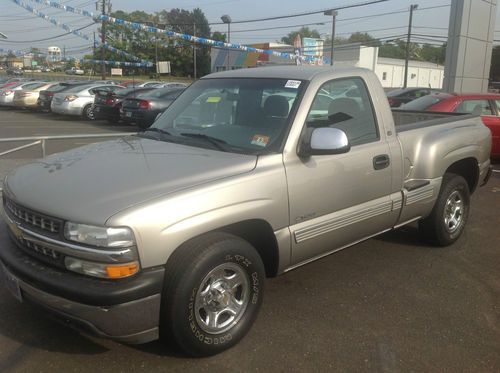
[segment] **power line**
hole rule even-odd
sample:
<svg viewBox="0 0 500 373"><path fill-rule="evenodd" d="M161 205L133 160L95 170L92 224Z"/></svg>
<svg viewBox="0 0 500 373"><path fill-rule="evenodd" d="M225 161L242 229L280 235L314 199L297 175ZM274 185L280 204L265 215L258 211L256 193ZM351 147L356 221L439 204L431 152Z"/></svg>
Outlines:
<svg viewBox="0 0 500 373"><path fill-rule="evenodd" d="M15 40L0 40L0 42L13 43L25 43L38 42L51 40L59 38L74 33L72 32L66 32L66 33L55 36L42 39L34 40L27 40L23 41ZM79 31L83 29L84 29L96 24L92 23L75 30L73 31Z"/></svg>
<svg viewBox="0 0 500 373"><path fill-rule="evenodd" d="M262 18L236 21L232 21L231 24L249 23L256 22L276 20L281 19L298 17L317 14L321 14L328 10L339 10L358 7L375 4L388 1L390 0L371 0L373 1L368 1L361 3L359 3L348 5L334 7L313 11L299 13L287 15ZM221 25L225 22L215 22L209 24L213 25Z"/></svg>

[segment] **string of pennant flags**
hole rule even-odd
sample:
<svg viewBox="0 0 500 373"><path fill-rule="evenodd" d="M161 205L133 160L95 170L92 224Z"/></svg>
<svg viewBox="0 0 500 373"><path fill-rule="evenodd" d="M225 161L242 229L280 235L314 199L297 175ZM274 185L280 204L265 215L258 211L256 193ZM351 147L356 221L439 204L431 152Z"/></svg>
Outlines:
<svg viewBox="0 0 500 373"><path fill-rule="evenodd" d="M281 58L311 63L315 62L317 58L301 55L294 53L283 52L266 49L256 48L240 44L222 42L206 38L194 36L189 34L180 33L143 24L124 20L106 15L98 14L59 3L54 1L46 0L30 0L30 1L45 5L72 13L92 18L97 21L105 21L114 24L128 27L129 28L155 34L163 34L169 37L188 41L192 43L218 47L226 49L231 49L262 54L270 55ZM12 1L18 2L21 0L13 0Z"/></svg>
<svg viewBox="0 0 500 373"><path fill-rule="evenodd" d="M45 14L34 8L28 4L23 1L19 0L10 0L18 5L29 11L33 14L41 18L46 20L52 24L63 29L68 32L80 37L90 42L94 42L89 36L85 34L78 30L73 29L66 24L60 22L53 17ZM103 43L99 41L95 41L96 46L100 46L114 53L123 57L128 58L134 61L141 67L151 67L155 65L152 62L145 60L139 58L131 54L113 47L107 43ZM59 4L59 3L50 2L50 3Z"/></svg>

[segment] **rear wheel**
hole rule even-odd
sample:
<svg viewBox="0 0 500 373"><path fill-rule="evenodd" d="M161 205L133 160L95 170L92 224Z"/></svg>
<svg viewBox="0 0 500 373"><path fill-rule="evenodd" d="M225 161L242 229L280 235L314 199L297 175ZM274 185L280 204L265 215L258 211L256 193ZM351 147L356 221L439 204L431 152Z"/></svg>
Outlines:
<svg viewBox="0 0 500 373"><path fill-rule="evenodd" d="M259 255L249 243L235 236L224 233L211 233L193 240L176 250L167 264L164 292L162 298L161 325L162 337L175 342L183 351L192 356L207 356L216 354L233 346L248 332L256 317L262 301L265 274L263 264Z"/></svg>
<svg viewBox="0 0 500 373"><path fill-rule="evenodd" d="M421 220L419 224L419 230L427 240L434 244L441 246L446 246L455 242L461 235L466 225L470 208L470 194L468 184L464 178L455 174L448 173L444 175L439 195L435 205L430 215L426 218Z"/></svg>
<svg viewBox="0 0 500 373"><path fill-rule="evenodd" d="M94 113L94 109L92 104L88 104L90 105L86 105L83 110L83 115L86 120L94 120L95 118Z"/></svg>

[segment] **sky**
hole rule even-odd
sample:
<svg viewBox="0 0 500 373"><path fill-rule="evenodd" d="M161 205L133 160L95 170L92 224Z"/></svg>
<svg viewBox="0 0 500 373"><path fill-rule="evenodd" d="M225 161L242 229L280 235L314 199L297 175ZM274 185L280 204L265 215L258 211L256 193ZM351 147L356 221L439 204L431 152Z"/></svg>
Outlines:
<svg viewBox="0 0 500 373"><path fill-rule="evenodd" d="M414 14L413 33L420 35L422 42L435 43L447 35L451 0L389 0L385 2L350 9L340 10L337 17L336 35L346 37L351 33L368 31L371 35L377 38L400 36L407 32L408 12L401 12L409 9L411 4L418 4L418 9ZM231 16L232 22L327 9L345 5L362 3L367 0L239 0L146 0L139 2L135 0L112 0L113 10L156 12L163 9L180 8L191 10L198 7L204 12L209 22L213 23L220 22L221 15L227 14ZM27 11L10 0L0 0L0 30L10 38L6 41L0 40L0 54L4 50L27 50L31 47L37 47L45 50L49 46L65 47L68 55L78 57L91 51L92 43L74 35L68 35L49 40L43 40L64 34L66 31L53 25ZM317 29L323 37L331 33L331 17L321 14L275 20L245 23L231 25L231 42L243 44L278 41L289 32L311 23L308 27ZM92 24L91 19L55 9L27 0L22 1L68 25L75 29ZM95 1L83 0L61 0L62 3L95 12ZM227 32L227 25L211 25L212 31ZM98 26L90 26L81 31L92 37ZM396 14L358 19L351 18L374 15L388 12L396 12ZM500 32L495 32L495 39L500 39ZM273 27L285 27L281 29L265 30ZM497 7L497 19L499 19L500 7ZM500 24L495 28L500 30Z"/></svg>

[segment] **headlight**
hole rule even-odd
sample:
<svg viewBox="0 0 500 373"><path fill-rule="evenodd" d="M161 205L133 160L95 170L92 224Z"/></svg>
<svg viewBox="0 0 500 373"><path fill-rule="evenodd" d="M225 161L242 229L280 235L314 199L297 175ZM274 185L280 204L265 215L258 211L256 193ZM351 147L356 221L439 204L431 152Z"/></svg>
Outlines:
<svg viewBox="0 0 500 373"><path fill-rule="evenodd" d="M111 248L130 247L135 245L135 239L133 233L129 228L125 227L112 228L110 227L100 227L74 223L72 222L66 222L64 230L64 234L66 239L92 246L105 247Z"/></svg>

